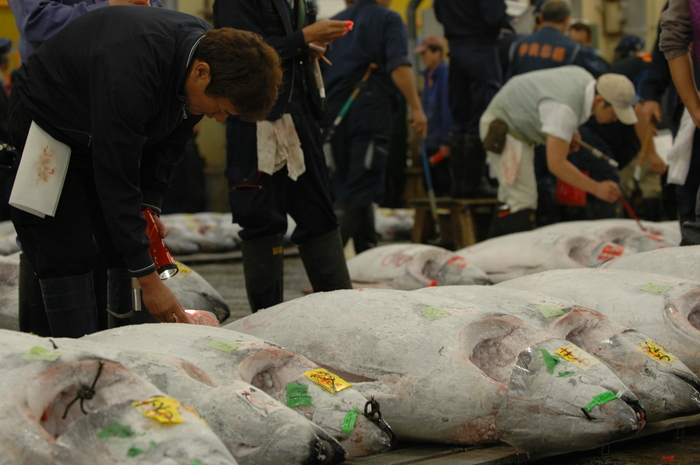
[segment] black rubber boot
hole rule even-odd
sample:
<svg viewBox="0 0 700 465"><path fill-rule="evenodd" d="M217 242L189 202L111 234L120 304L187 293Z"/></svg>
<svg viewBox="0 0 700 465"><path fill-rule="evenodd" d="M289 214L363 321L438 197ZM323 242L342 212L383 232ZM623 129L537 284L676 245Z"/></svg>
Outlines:
<svg viewBox="0 0 700 465"><path fill-rule="evenodd" d="M284 249L283 242L284 238L281 234L250 240L242 241L241 247L247 295L251 308L253 312L281 303L283 299L283 267Z"/></svg>
<svg viewBox="0 0 700 465"><path fill-rule="evenodd" d="M47 337L51 336L51 330L44 306L40 283L39 279L24 253L20 253L19 260L19 280L18 284L19 310L19 328L21 332L32 333L38 336Z"/></svg>
<svg viewBox="0 0 700 465"><path fill-rule="evenodd" d="M536 209L525 209L512 213L507 213L501 209L496 209L490 225L488 236L490 238L496 237L508 234L532 230L536 228Z"/></svg>
<svg viewBox="0 0 700 465"><path fill-rule="evenodd" d="M355 252L357 254L377 246L378 238L375 225L374 209L371 204L365 208L362 215L362 219L353 237L353 241Z"/></svg>
<svg viewBox="0 0 700 465"><path fill-rule="evenodd" d="M301 259L314 292L319 292L353 288L351 283L339 232L337 229L298 247Z"/></svg>
<svg viewBox="0 0 700 465"><path fill-rule="evenodd" d="M108 282L107 289L107 300L108 328L114 328L128 325L148 323L155 323L155 320L141 302L141 311L134 311L133 291L131 279L131 275L127 269L123 268L107 269Z"/></svg>
<svg viewBox="0 0 700 465"><path fill-rule="evenodd" d="M333 206L334 211L339 223L339 229L341 237L341 243L342 247L345 247L350 238L354 238L359 229L359 225L364 221L366 214L361 208L351 207L342 203L336 202Z"/></svg>
<svg viewBox="0 0 700 465"><path fill-rule="evenodd" d="M91 272L81 275L77 275L58 278L41 279L40 284L47 316L53 337L61 337L78 338L98 331L97 314L95 296Z"/></svg>
<svg viewBox="0 0 700 465"><path fill-rule="evenodd" d="M644 219L648 221L652 221L657 222L663 221L664 215L663 200L660 196L655 198L647 198L643 200L644 208Z"/></svg>
<svg viewBox="0 0 700 465"><path fill-rule="evenodd" d="M486 152L479 136L468 134L451 135L450 165L452 186L452 196L456 198L494 198L498 191L488 183L485 173ZM452 153L453 148L458 151Z"/></svg>
<svg viewBox="0 0 700 465"><path fill-rule="evenodd" d="M466 135L463 133L450 133L450 144L449 168L450 174L451 196L455 198L468 198L469 182L467 171L468 171L468 154L465 145Z"/></svg>

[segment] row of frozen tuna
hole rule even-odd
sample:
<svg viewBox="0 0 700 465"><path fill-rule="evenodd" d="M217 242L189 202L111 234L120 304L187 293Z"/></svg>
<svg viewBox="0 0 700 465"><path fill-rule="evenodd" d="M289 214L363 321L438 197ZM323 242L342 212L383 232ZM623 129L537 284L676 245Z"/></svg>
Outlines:
<svg viewBox="0 0 700 465"><path fill-rule="evenodd" d="M352 387L327 382L333 375L310 360L254 337L215 327L169 324L127 326L75 339L47 338L0 329L0 412L0 465L28 464L92 465L133 464L165 465L284 464L337 464L347 457L373 454L389 449L393 434L381 419L381 409Z"/></svg>
<svg viewBox="0 0 700 465"><path fill-rule="evenodd" d="M400 439L459 444L481 444L504 441L528 452L533 457L583 450L630 437L652 422L658 430L673 424L664 420L700 414L700 282L686 278L700 276L700 247L674 247L624 257L606 262L605 267L548 271L503 282L494 286L446 286L404 291L371 288L314 294L260 311L226 326L277 343L326 367L381 404L383 415Z"/></svg>
<svg viewBox="0 0 700 465"><path fill-rule="evenodd" d="M191 214L175 214L163 215L161 218L168 231L168 235L164 240L166 245L173 254L212 253L228 252L239 249L241 240L239 234L241 228L238 224L232 223L231 213L203 212ZM374 213L376 230L383 240L406 240L410 239L414 221L412 210L405 209L396 209L376 208ZM288 227L285 237L291 246L291 235L295 227L294 220L288 216Z"/></svg>
<svg viewBox="0 0 700 465"><path fill-rule="evenodd" d="M355 287L375 287L408 290L437 285L480 284L490 284L546 270L578 268L591 266L602 261L665 247L677 246L680 242L680 230L677 222L664 222L660 223L644 222L644 232L634 220L608 220L584 221L559 223L526 232L512 234L487 240L453 252L437 246L405 243L385 245L370 249L348 260L348 268Z"/></svg>

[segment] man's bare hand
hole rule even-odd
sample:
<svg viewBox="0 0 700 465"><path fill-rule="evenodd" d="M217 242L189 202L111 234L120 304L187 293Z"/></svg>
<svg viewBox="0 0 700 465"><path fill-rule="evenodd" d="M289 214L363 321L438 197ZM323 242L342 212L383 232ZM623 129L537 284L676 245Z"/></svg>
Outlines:
<svg viewBox="0 0 700 465"><path fill-rule="evenodd" d="M154 272L146 276L138 278L142 291L143 304L157 322L173 322L190 323L190 321L174 294L160 279L156 272Z"/></svg>
<svg viewBox="0 0 700 465"><path fill-rule="evenodd" d="M604 180L606 181L598 182L596 188L592 194L598 198L607 202L612 203L618 200L622 195L621 191L617 183L609 180Z"/></svg>
<svg viewBox="0 0 700 465"><path fill-rule="evenodd" d="M305 43L317 42L319 43L326 44L345 35L351 30L352 26L346 21L342 21L327 19L313 23L303 28L303 32Z"/></svg>

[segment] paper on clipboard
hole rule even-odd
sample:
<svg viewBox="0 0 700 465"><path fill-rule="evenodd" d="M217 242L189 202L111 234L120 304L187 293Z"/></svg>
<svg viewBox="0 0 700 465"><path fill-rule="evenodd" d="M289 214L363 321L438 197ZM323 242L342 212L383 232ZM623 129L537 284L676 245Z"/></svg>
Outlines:
<svg viewBox="0 0 700 465"><path fill-rule="evenodd" d="M32 121L8 203L17 208L43 218L45 215L54 216L55 214L67 171L70 158L71 150L69 146L54 139L36 124Z"/></svg>

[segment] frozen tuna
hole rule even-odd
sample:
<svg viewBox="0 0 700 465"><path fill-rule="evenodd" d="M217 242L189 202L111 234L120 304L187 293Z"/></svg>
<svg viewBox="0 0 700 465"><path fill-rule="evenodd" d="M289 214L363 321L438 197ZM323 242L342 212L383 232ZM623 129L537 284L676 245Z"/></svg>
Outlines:
<svg viewBox="0 0 700 465"><path fill-rule="evenodd" d="M314 360L380 403L383 415L402 439L462 444L481 444L504 440L534 456L588 448L629 436L644 426L644 413L633 393L601 362L589 367L583 364L594 357L568 341L557 339L515 317L490 310L488 303L458 309L435 307L429 295L414 291L368 289L314 294L268 308L226 326L277 342ZM595 399L612 401L597 404Z"/></svg>
<svg viewBox="0 0 700 465"><path fill-rule="evenodd" d="M176 261L178 268L178 273L169 279L163 281L173 292L182 306L186 309L198 310L209 312L215 315L219 322L222 322L230 316L230 310L220 293L213 288L201 275L184 264Z"/></svg>
<svg viewBox="0 0 700 465"><path fill-rule="evenodd" d="M115 345L84 340L57 339L58 343L117 360L170 395L183 401L197 410L217 434L241 465L305 464L309 463L329 465L343 461L346 452L326 431L250 384L239 380L228 380L224 383L214 376L179 358L134 350L127 350Z"/></svg>
<svg viewBox="0 0 700 465"><path fill-rule="evenodd" d="M137 347L141 350L157 353L162 352L182 359L208 373L224 384L235 381L248 383L279 401L292 407L298 412L324 429L345 448L349 456L370 455L387 450L390 445L390 431L384 431L358 412L363 412L369 400L352 388L332 393L318 385L306 374L320 369L319 365L295 353L267 343L261 339L223 329L203 326L151 324L124 327L88 335L81 339L116 345L123 348ZM328 450L328 454L337 458L338 453L332 454L333 450Z"/></svg>
<svg viewBox="0 0 700 465"><path fill-rule="evenodd" d="M55 349L51 340L12 331L0 331L0 369L4 373L0 383L0 431L0 461L3 465L56 463L60 465L129 464L177 464L188 465L194 462L229 465L237 463L225 446L194 410L163 392L119 363L69 348Z"/></svg>
<svg viewBox="0 0 700 465"><path fill-rule="evenodd" d="M645 408L648 420L654 422L676 417L700 413L700 379L684 364L649 336L610 319L600 313L566 300L534 292L503 287L451 286L439 288L421 289L419 293L430 295L434 305L452 308L471 308L475 303L487 301L494 303L493 310L512 315L546 331L554 337L567 340L582 348L607 364L612 370L633 392ZM672 360L664 360L666 355Z"/></svg>
<svg viewBox="0 0 700 465"><path fill-rule="evenodd" d="M635 271L585 268L577 270L554 270L503 282L498 286L536 291L565 299L595 310L610 318L650 336L674 355L660 355L666 360L677 357L696 374L700 376L700 283L658 274Z"/></svg>
<svg viewBox="0 0 700 465"><path fill-rule="evenodd" d="M0 329L19 330L19 298L18 287L19 265L18 257L15 255L7 257L0 257Z"/></svg>
<svg viewBox="0 0 700 465"><path fill-rule="evenodd" d="M700 246L684 246L682 247L668 247L640 253L611 260L601 263L596 267L600 269L608 269L629 270L655 273L690 280L700 281Z"/></svg>
<svg viewBox="0 0 700 465"><path fill-rule="evenodd" d="M443 248L429 245L417 244L392 244L369 249L348 260L347 264L351 279L356 286L363 287L378 287L407 290L415 289L428 286L466 284L491 284L490 278L480 269L468 263L464 258Z"/></svg>

